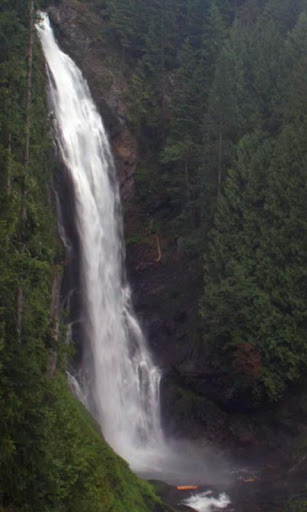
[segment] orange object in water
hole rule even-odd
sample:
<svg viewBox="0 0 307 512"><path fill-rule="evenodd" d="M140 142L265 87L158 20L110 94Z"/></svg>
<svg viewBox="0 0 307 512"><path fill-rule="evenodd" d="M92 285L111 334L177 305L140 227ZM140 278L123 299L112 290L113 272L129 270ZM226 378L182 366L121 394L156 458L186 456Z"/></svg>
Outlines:
<svg viewBox="0 0 307 512"><path fill-rule="evenodd" d="M198 488L198 486L196 485L187 485L185 486L176 486L177 490L197 490Z"/></svg>
<svg viewBox="0 0 307 512"><path fill-rule="evenodd" d="M251 477L247 478L243 478L242 480L244 483L248 483L256 481L258 479L255 477Z"/></svg>

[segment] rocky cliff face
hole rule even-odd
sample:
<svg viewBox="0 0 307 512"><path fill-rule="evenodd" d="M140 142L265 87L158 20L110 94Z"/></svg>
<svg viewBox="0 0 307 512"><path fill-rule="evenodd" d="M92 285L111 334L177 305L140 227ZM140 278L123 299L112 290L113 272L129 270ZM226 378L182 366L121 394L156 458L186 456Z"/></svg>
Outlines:
<svg viewBox="0 0 307 512"><path fill-rule="evenodd" d="M195 288L200 284L195 282L195 273L190 272L177 246L173 245L148 229L145 225L141 212L135 187L135 175L137 164L140 159L137 142L128 127L128 114L125 99L127 88L126 78L121 71L120 57L113 48L109 46L104 35L106 28L103 18L96 13L93 7L75 0L65 0L65 2L55 2L47 9L61 47L77 62L87 80L96 103L101 113L111 141L118 171L124 213L125 233L127 245L127 261L129 278L134 292L134 301L157 362L166 369L177 367L184 371L190 369L194 349L192 339L198 339L194 327L197 316L198 304Z"/></svg>
<svg viewBox="0 0 307 512"><path fill-rule="evenodd" d="M186 258L179 244L149 228L151 219L141 208L135 181L138 162L142 163L142 156L138 152L138 143L128 128L127 94L128 86L126 78L121 71L121 58L110 45L105 35L106 26L90 4L72 0L67 0L52 5L47 9L62 48L77 62L87 80L96 103L101 113L111 141L118 171L123 205L127 258L127 272L132 287L134 304L156 361L164 371L162 394L164 409L169 412L166 416L172 419L169 428L177 430L176 423L180 424L183 431L191 432L191 422L185 423L181 415L186 405L185 390L198 396L196 409L203 411L208 408L208 400L223 405L231 400L231 383L222 376L214 374L200 356L199 344L200 340L198 312L198 295L201 288L202 271ZM79 292L78 261L78 238L73 226L74 206L63 202L67 211L62 213L68 220L67 230L70 234L74 248L64 282L66 290L76 290L70 299L70 305L73 310L72 321L74 325L73 339L77 342L78 354L82 351L82 326L78 321L82 307L82 298ZM58 187L65 197L70 196L69 183L65 182L65 172L61 168ZM191 416L193 425L199 424L208 431L204 412L198 413L193 410ZM213 408L212 424L216 423L217 409Z"/></svg>
<svg viewBox="0 0 307 512"><path fill-rule="evenodd" d="M89 10L87 6L76 0L66 0L65 2L50 6L48 12L58 38L63 49L77 62L88 82L96 103L101 113L112 144L119 174L123 199L128 202L132 199L134 188L134 172L138 157L136 141L127 128L127 110L123 99L127 86L124 78L120 72L119 64L113 51L107 47L103 38L103 20L96 15L95 11ZM112 60L116 61L112 67Z"/></svg>

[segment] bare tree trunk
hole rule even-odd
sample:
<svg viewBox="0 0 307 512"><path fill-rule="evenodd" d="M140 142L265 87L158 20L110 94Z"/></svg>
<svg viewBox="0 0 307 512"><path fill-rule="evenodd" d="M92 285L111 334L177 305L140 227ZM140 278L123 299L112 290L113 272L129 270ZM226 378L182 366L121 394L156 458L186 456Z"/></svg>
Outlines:
<svg viewBox="0 0 307 512"><path fill-rule="evenodd" d="M184 166L185 181L186 187L186 197L188 204L190 201L190 190L189 177L189 173L187 161L185 159Z"/></svg>
<svg viewBox="0 0 307 512"><path fill-rule="evenodd" d="M11 132L9 132L8 135L8 140L7 144L8 152L7 170L7 174L6 193L8 198L10 197L11 189ZM9 245L10 235L7 233L5 237L5 243L6 251L10 250L9 249Z"/></svg>
<svg viewBox="0 0 307 512"><path fill-rule="evenodd" d="M186 188L186 192L187 208L189 215L190 225L192 229L193 226L193 217L191 199L191 192L190 187L189 172L188 163L185 159L184 166L185 182Z"/></svg>
<svg viewBox="0 0 307 512"><path fill-rule="evenodd" d="M121 72L125 71L124 70L126 58L126 47L123 43L122 45L122 49L121 64Z"/></svg>
<svg viewBox="0 0 307 512"><path fill-rule="evenodd" d="M165 11L164 13L165 9L164 1L163 1L161 17L161 60L162 82L162 108L163 116L165 113Z"/></svg>
<svg viewBox="0 0 307 512"><path fill-rule="evenodd" d="M60 333L59 325L60 325L59 319L60 301L61 273L58 269L53 276L52 283L52 297L50 313L51 321L51 336L57 346ZM53 350L48 354L47 368L49 377L53 377L55 375L57 367L57 350L56 345Z"/></svg>
<svg viewBox="0 0 307 512"><path fill-rule="evenodd" d="M28 63L27 85L26 104L25 131L25 143L24 166L25 169L24 174L24 181L22 195L22 221L26 220L26 189L27 175L29 167L29 159L30 137L30 114L31 108L32 86L32 78L33 56L34 30L33 24L34 20L34 0L29 0L29 37L27 57Z"/></svg>
<svg viewBox="0 0 307 512"><path fill-rule="evenodd" d="M11 132L9 132L8 137L8 147L9 159L7 171L7 194L9 195L11 191L11 168L10 170L11 164Z"/></svg>
<svg viewBox="0 0 307 512"><path fill-rule="evenodd" d="M24 226L26 218L26 191L27 177L29 166L30 133L30 113L31 107L32 85L32 76L33 54L34 33L33 29L34 19L34 0L29 0L29 35L27 56L28 66L27 80L26 103L25 128L25 142L24 165L24 171L23 184L21 194L21 249L21 253L25 253L25 246L22 239L24 235ZM24 295L22 286L19 286L17 293L17 323L16 328L18 340L20 343L22 331L22 321L24 301Z"/></svg>
<svg viewBox="0 0 307 512"><path fill-rule="evenodd" d="M166 88L165 65L165 2L166 1L162 0L161 24L161 61L162 89L161 94L162 92L162 135L164 141L165 139L165 128L166 106Z"/></svg>
<svg viewBox="0 0 307 512"><path fill-rule="evenodd" d="M218 196L220 196L221 181L222 167L222 132L220 128L219 136L218 153Z"/></svg>
<svg viewBox="0 0 307 512"><path fill-rule="evenodd" d="M157 234L155 236L157 244L158 256L158 257L154 259L154 262L159 263L161 261L162 255L161 247L160 242L160 236L161 235Z"/></svg>
<svg viewBox="0 0 307 512"><path fill-rule="evenodd" d="M24 303L23 290L21 286L19 286L17 292L17 325L16 329L17 333L17 338L19 342L21 341L22 327L22 323L23 305Z"/></svg>
<svg viewBox="0 0 307 512"><path fill-rule="evenodd" d="M51 316L52 332L52 336L53 340L57 343L59 338L59 319L60 299L61 277L61 272L57 271L53 276L52 285L52 298L50 316Z"/></svg>

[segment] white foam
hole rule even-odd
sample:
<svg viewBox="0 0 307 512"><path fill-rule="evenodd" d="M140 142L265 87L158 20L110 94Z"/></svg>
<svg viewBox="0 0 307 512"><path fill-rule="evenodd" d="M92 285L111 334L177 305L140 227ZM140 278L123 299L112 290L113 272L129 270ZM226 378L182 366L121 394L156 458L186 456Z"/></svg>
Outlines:
<svg viewBox="0 0 307 512"><path fill-rule="evenodd" d="M197 494L195 494L188 498L183 501L183 504L190 506L198 512L211 512L217 509L223 509L227 507L231 502L229 498L225 493L221 493L217 498L212 495L212 491L208 491Z"/></svg>

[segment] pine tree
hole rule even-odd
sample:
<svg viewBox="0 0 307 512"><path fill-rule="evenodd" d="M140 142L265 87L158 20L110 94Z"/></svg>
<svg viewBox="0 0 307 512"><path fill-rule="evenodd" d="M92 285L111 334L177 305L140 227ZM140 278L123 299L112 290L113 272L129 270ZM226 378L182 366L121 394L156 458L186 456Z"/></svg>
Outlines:
<svg viewBox="0 0 307 512"><path fill-rule="evenodd" d="M291 72L289 79L289 92L288 101L285 107L287 120L299 119L307 116L307 110L306 102L307 86L306 71L307 59L306 55L307 47L307 16L304 11L299 18L296 25L289 34L286 43L286 55L287 65Z"/></svg>
<svg viewBox="0 0 307 512"><path fill-rule="evenodd" d="M237 164L226 182L224 193L220 199L209 250L205 260L205 283L201 309L205 328L205 341L233 375L241 390L246 386L253 390L255 396L277 399L291 380L296 380L300 375L301 369L306 363L306 350L304 342L304 282L307 276L302 264L306 255L301 237L306 230L307 224L303 214L306 197L306 173L304 160L298 159L298 154L306 154L306 145L302 137L295 137L293 128L288 127L275 144L271 138L259 133L247 136L240 143Z"/></svg>
<svg viewBox="0 0 307 512"><path fill-rule="evenodd" d="M243 88L242 83L242 77L241 62L237 58L230 44L227 41L220 55L216 66L215 75L208 101L208 112L204 120L204 138L207 150L206 159L204 165L206 173L212 176L216 184L215 189L218 195L220 194L222 180L227 168L232 160L234 143L236 143L242 130L243 118L243 113L240 108L240 102Z"/></svg>

